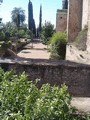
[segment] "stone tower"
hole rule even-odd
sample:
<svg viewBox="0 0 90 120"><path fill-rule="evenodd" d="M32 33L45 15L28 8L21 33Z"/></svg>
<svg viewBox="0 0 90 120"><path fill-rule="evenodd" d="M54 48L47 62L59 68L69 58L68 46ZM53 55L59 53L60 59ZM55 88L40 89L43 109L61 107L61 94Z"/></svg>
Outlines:
<svg viewBox="0 0 90 120"><path fill-rule="evenodd" d="M68 4L68 0L63 0L62 3L62 9L58 9L56 15L56 32L60 32L58 31L62 32L66 31L67 27L67 12Z"/></svg>
<svg viewBox="0 0 90 120"><path fill-rule="evenodd" d="M68 16L67 27L68 31L67 35L68 33L68 42L70 43L74 42L75 39L78 34L81 30L82 26L82 0L69 0Z"/></svg>
<svg viewBox="0 0 90 120"><path fill-rule="evenodd" d="M68 0L62 0L62 9L68 9Z"/></svg>

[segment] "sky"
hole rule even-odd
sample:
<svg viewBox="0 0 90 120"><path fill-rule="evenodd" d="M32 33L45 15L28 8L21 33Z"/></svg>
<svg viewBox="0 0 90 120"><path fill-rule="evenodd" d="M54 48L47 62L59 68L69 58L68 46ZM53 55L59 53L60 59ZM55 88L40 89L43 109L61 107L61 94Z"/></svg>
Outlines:
<svg viewBox="0 0 90 120"><path fill-rule="evenodd" d="M33 15L35 20L36 26L37 27L38 27L39 21L40 5L42 5L42 22L44 25L45 21L45 20L50 22L56 26L56 13L57 9L61 9L62 7L62 0L31 0L31 1L33 5ZM28 4L29 0L3 0L3 2L0 7L0 17L3 18L2 22L7 23L5 22L11 21L11 11L12 11L14 7L20 7L24 10L25 10L26 19L25 23L29 23L27 22L28 20Z"/></svg>

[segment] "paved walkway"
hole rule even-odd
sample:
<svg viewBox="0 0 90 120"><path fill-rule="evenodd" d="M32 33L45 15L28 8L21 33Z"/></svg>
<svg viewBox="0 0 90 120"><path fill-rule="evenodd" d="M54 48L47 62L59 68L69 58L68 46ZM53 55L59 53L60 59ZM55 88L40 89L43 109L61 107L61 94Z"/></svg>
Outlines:
<svg viewBox="0 0 90 120"><path fill-rule="evenodd" d="M47 49L47 46L42 44L43 43L37 42L32 42L34 43L30 43L23 48L23 50L22 50L16 55L23 58L27 58L40 59L49 59L50 54Z"/></svg>
<svg viewBox="0 0 90 120"><path fill-rule="evenodd" d="M77 108L79 111L79 112L83 113L81 112L88 113L90 114L90 97L76 97L72 99L71 104L72 106Z"/></svg>

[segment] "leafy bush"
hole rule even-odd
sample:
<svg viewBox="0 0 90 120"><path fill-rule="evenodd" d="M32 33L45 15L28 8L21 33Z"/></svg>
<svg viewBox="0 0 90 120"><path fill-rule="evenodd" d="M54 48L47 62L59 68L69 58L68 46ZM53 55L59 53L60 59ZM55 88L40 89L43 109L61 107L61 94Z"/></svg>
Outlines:
<svg viewBox="0 0 90 120"><path fill-rule="evenodd" d="M46 22L44 26L43 25L42 30L40 36L43 43L44 44L48 44L48 43L54 32L55 32L54 27L50 22Z"/></svg>
<svg viewBox="0 0 90 120"><path fill-rule="evenodd" d="M18 31L19 36L22 37L25 35L25 31L22 29Z"/></svg>
<svg viewBox="0 0 90 120"><path fill-rule="evenodd" d="M79 120L81 119L77 116L78 117L73 117L72 113L75 112L75 109L71 107L70 103L71 99L71 98L67 90L67 89L66 85L62 85L61 88L57 86L52 87L48 84L43 85L40 89L37 88L35 84L33 84L30 80L29 82L25 74L26 73L19 74L21 75L16 75L15 72L12 71L8 72L4 72L1 68L0 70L0 120ZM86 120L88 119L83 119Z"/></svg>
<svg viewBox="0 0 90 120"><path fill-rule="evenodd" d="M5 38L5 33L2 31L0 31L0 41L3 41Z"/></svg>
<svg viewBox="0 0 90 120"><path fill-rule="evenodd" d="M4 72L1 68L0 70L0 106L1 104L0 111L0 115L1 119L12 117L16 114L17 116L20 113L21 116L24 116L24 111L25 107L26 97L29 96L29 93L30 95L33 88L34 84L31 83L33 82L28 81L25 74L24 73L18 76L12 71L4 73Z"/></svg>
<svg viewBox="0 0 90 120"><path fill-rule="evenodd" d="M50 43L51 47L51 58L53 58L56 59L54 58L59 59L65 59L66 49L66 42L67 44L66 39L66 33L58 32L59 33L54 33L54 34L51 39Z"/></svg>
<svg viewBox="0 0 90 120"><path fill-rule="evenodd" d="M6 31L5 34L5 40L6 42L10 40L10 33Z"/></svg>

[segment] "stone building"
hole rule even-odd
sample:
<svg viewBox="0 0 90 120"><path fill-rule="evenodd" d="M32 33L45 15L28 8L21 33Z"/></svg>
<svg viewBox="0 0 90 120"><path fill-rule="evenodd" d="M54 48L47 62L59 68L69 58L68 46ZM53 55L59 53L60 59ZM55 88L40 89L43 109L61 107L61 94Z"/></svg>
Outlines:
<svg viewBox="0 0 90 120"><path fill-rule="evenodd" d="M85 28L83 27L87 26L88 30L87 37L86 47L87 45L87 51L90 52L90 0L68 0L68 8L65 12L65 8L64 10L62 6L62 10L57 10L56 19L56 32L60 31L62 32L66 30L67 30L68 40L68 44L71 43L69 44L73 43L79 32L83 29ZM66 0L62 0L64 1Z"/></svg>
<svg viewBox="0 0 90 120"><path fill-rule="evenodd" d="M56 32L60 31L63 32L67 29L67 0L63 0L62 3L62 9L58 9L57 11L56 18Z"/></svg>

